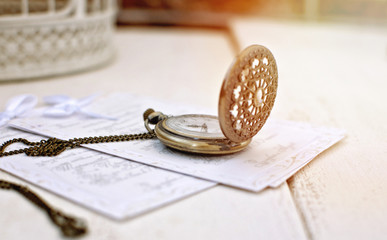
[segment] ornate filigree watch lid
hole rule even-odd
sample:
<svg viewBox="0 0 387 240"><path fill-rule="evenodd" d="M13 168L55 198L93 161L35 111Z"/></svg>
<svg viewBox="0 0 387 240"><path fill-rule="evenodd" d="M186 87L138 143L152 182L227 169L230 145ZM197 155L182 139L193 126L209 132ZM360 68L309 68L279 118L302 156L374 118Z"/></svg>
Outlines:
<svg viewBox="0 0 387 240"><path fill-rule="evenodd" d="M235 59L228 71L223 82L219 98L218 115L220 126L223 133L228 139L234 142L241 142L250 139L258 133L265 123L272 109L276 95L278 83L278 75L276 62L271 52L265 47L258 45L252 45L243 50Z"/></svg>

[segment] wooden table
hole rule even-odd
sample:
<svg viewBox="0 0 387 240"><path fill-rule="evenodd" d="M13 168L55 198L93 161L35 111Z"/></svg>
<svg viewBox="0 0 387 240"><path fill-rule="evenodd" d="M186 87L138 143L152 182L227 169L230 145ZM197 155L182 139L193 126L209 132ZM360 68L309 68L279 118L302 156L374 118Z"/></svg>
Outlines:
<svg viewBox="0 0 387 240"><path fill-rule="evenodd" d="M79 97L101 91L105 93L122 91L215 108L222 79L238 48L254 43L265 45L270 48L276 57L279 69L279 94L273 113L273 117L343 128L348 131L347 138L319 156L293 177L276 189L267 189L259 193L253 193L223 186L219 186L130 220L119 222L113 221L21 180L4 172L0 172L0 178L26 184L51 203L67 212L84 218L88 223L90 231L84 239L366 239L384 239L387 232L387 162L385 158L387 151L387 109L385 105L387 84L387 34L383 28L339 25L323 25L282 22L270 22L259 19L239 19L232 22L231 31L172 28L145 28L131 27L118 29L115 38L117 50L116 60L108 66L94 71L74 75L20 82L0 83L0 105L4 106L7 99L14 95L29 92L41 97L59 93ZM42 212L16 193L0 191L0 239L61 239L59 232Z"/></svg>

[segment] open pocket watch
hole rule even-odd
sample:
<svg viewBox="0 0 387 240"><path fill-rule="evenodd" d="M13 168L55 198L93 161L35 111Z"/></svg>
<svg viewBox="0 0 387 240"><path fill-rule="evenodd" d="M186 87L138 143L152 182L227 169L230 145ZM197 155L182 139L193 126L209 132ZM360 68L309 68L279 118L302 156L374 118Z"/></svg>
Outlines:
<svg viewBox="0 0 387 240"><path fill-rule="evenodd" d="M145 126L150 133L154 133L161 142L167 146L176 149L186 152L205 154L225 154L237 152L246 148L253 138L263 126L268 118L273 106L276 96L278 81L278 75L276 62L271 52L265 47L258 45L252 45L243 50L235 59L229 68L223 82L220 94L218 108L218 117L209 115L192 114L176 116L167 116L160 112L156 112L152 109L148 109L144 114L144 118Z"/></svg>

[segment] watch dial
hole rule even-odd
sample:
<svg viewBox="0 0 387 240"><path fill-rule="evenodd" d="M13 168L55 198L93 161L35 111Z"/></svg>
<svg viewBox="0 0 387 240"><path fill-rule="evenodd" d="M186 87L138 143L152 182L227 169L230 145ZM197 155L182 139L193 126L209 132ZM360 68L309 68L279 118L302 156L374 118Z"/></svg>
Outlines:
<svg viewBox="0 0 387 240"><path fill-rule="evenodd" d="M182 116L171 117L165 120L165 124L166 128L170 131L177 133L177 134L189 137L206 138L225 138L221 130L218 119L217 117L208 115L180 115Z"/></svg>

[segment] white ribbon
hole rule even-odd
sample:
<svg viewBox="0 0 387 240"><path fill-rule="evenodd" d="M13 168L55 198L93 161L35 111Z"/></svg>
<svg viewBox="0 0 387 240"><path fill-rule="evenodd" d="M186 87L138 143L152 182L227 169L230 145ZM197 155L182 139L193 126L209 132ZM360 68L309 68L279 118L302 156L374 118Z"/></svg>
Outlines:
<svg viewBox="0 0 387 240"><path fill-rule="evenodd" d="M26 113L35 107L37 103L37 97L33 95L29 94L22 94L24 95L19 95L12 98L8 101L6 106L5 111L0 113L0 126L2 126L6 125L8 121L16 117L19 117Z"/></svg>
<svg viewBox="0 0 387 240"><path fill-rule="evenodd" d="M74 99L69 97L65 95L56 95L44 97L44 102L48 104L53 106L46 109L43 114L44 116L53 117L67 117L72 115L76 113L80 113L93 118L102 118L112 120L116 120L116 117L107 116L82 109L84 107L92 103L92 102L99 94L95 94L79 99Z"/></svg>

